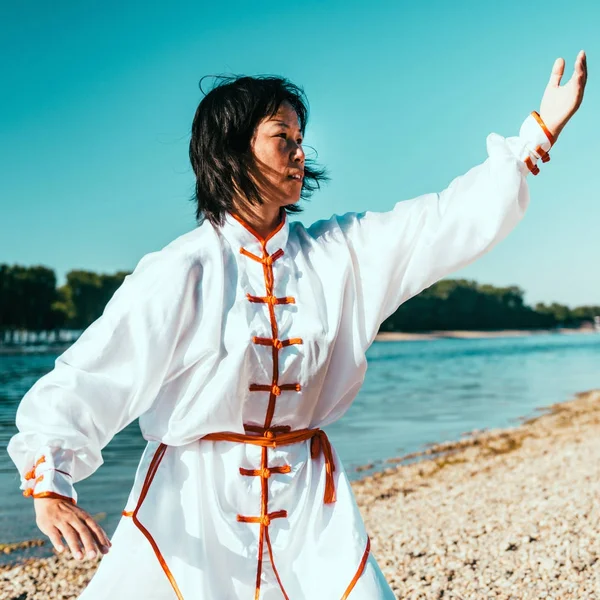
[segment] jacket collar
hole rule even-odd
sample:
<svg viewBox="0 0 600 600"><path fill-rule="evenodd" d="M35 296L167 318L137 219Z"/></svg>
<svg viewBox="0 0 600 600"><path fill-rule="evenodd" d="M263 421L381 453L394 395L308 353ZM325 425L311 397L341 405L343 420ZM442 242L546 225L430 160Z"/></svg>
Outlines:
<svg viewBox="0 0 600 600"><path fill-rule="evenodd" d="M235 252L243 248L247 251L257 256L262 257L265 252L270 255L281 249L285 248L287 242L289 231L289 221L286 213L282 209L282 217L278 226L265 238L261 236L248 224L239 217L231 213L227 213L224 224L221 228L221 232L225 238L229 241Z"/></svg>

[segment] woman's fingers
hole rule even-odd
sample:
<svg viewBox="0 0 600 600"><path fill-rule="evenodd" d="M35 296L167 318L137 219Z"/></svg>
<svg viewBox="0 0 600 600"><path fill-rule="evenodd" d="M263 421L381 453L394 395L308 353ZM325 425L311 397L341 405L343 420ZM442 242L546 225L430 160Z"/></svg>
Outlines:
<svg viewBox="0 0 600 600"><path fill-rule="evenodd" d="M585 83L587 76L587 59L584 51L580 51L575 61L574 71L569 83ZM555 87L559 87L565 70L565 62L563 58L557 58L554 63L549 81L549 85Z"/></svg>
<svg viewBox="0 0 600 600"><path fill-rule="evenodd" d="M64 547L60 536L61 532L70 550L74 557L80 560L86 557L91 559L96 557L99 552L107 553L110 546L110 542L102 529L89 517L84 521L76 517L67 522L63 523L56 527L49 530L47 534L56 550L60 552L64 551Z"/></svg>
<svg viewBox="0 0 600 600"><path fill-rule="evenodd" d="M110 541L103 530L88 513L72 503L61 499L46 498L35 500L36 521L40 530L50 538L55 548L60 552L63 545L59 536L63 536L73 556L80 560L84 557L83 551L88 558L93 558L97 556L99 551L106 554L111 545Z"/></svg>
<svg viewBox="0 0 600 600"><path fill-rule="evenodd" d="M573 74L565 85L560 85L564 73L565 63L562 58L557 59L554 64L549 82L544 92L540 106L540 115L555 138L559 136L565 125L578 110L583 100L587 78L587 59L584 51L580 51L575 61Z"/></svg>
<svg viewBox="0 0 600 600"><path fill-rule="evenodd" d="M575 61L574 70L572 77L572 79L576 80L580 80L585 77L586 68L585 63L585 55L582 50L578 55Z"/></svg>
<svg viewBox="0 0 600 600"><path fill-rule="evenodd" d="M111 545L111 543L103 529L99 526L93 518L89 517L84 520L85 523L95 537L96 541L100 548L103 553L107 552Z"/></svg>
<svg viewBox="0 0 600 600"><path fill-rule="evenodd" d="M66 542L73 557L79 560L83 560L83 555L81 545L81 540L79 535L75 528L71 524L67 523L62 523L60 526L60 530L62 535Z"/></svg>
<svg viewBox="0 0 600 600"><path fill-rule="evenodd" d="M578 56L575 69L578 73L584 84L587 80L587 58L584 51L581 51Z"/></svg>
<svg viewBox="0 0 600 600"><path fill-rule="evenodd" d="M552 70L550 78L549 85L556 87L560 86L561 79L564 73L565 66L565 62L563 58L559 58L555 60Z"/></svg>
<svg viewBox="0 0 600 600"><path fill-rule="evenodd" d="M582 101L587 79L587 63L585 54L582 50L577 56L574 72L572 79L576 90L577 97L576 102L576 107L579 107Z"/></svg>
<svg viewBox="0 0 600 600"><path fill-rule="evenodd" d="M580 88L584 87L587 79L587 59L584 51L580 51L576 58L573 73L569 81L566 85L571 85ZM558 86L555 82L557 81L557 74L554 72L558 61L563 59L557 59L551 77L550 84ZM562 70L558 79L559 82L564 72L564 61L562 61Z"/></svg>
<svg viewBox="0 0 600 600"><path fill-rule="evenodd" d="M79 519L75 519L71 524L78 534L84 549L87 558L94 558L98 555L99 549L98 545L90 529L86 523Z"/></svg>
<svg viewBox="0 0 600 600"><path fill-rule="evenodd" d="M582 72L582 73L587 74L587 57L584 51L583 50L579 52L577 59L577 63L580 68Z"/></svg>
<svg viewBox="0 0 600 600"><path fill-rule="evenodd" d="M53 546L58 553L62 553L65 548L62 540L61 533L56 527L53 527L48 530L46 534L49 538Z"/></svg>

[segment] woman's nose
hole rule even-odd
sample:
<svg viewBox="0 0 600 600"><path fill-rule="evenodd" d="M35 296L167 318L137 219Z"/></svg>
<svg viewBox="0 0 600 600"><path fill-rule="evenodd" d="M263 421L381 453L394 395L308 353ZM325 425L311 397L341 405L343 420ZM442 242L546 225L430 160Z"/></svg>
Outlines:
<svg viewBox="0 0 600 600"><path fill-rule="evenodd" d="M305 154L301 144L295 143L294 142L294 146L291 152L291 157L294 162L298 162L304 165L305 158Z"/></svg>

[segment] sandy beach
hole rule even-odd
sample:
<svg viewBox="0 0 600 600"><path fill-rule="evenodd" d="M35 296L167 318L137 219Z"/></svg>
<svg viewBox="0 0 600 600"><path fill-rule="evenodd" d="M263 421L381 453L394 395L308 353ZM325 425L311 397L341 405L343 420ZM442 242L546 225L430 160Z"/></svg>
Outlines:
<svg viewBox="0 0 600 600"><path fill-rule="evenodd" d="M578 395L575 399L551 407L516 428L475 433L456 442L436 445L419 454L390 460L388 469L354 483L355 492L372 539L372 549L397 597L404 600L463 599L539 600L543 598L559 600L600 600L600 392L596 390ZM0 567L0 600L74 599L93 574L98 561L82 563L62 556Z"/></svg>

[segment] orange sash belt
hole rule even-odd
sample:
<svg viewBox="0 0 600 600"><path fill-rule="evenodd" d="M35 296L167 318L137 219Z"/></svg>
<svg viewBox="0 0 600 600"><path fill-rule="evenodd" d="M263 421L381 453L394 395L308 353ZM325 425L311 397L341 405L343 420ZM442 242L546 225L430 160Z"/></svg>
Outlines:
<svg viewBox="0 0 600 600"><path fill-rule="evenodd" d="M331 444L325 431L318 429L305 429L293 430L288 426L266 428L255 426L245 425L245 430L252 433L243 434L231 432L221 432L209 434L200 439L212 441L224 441L256 445L256 446L272 448L300 443L311 439L311 458L316 459L322 452L325 462L326 474L324 502L329 504L335 502L336 498L333 473L335 468Z"/></svg>

